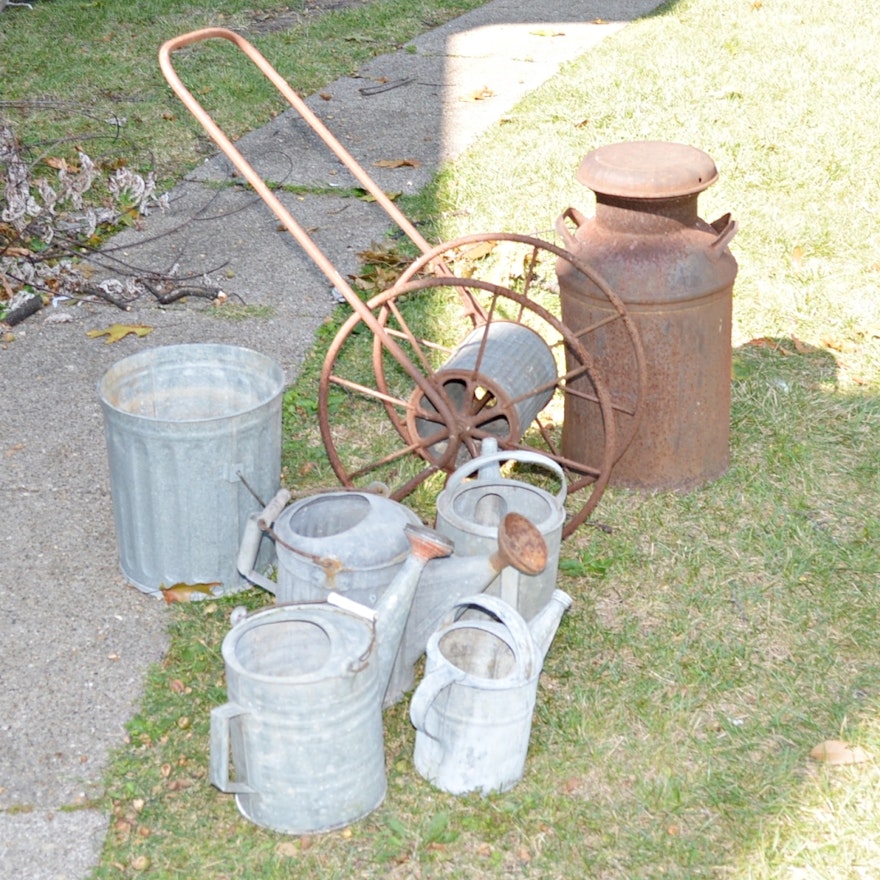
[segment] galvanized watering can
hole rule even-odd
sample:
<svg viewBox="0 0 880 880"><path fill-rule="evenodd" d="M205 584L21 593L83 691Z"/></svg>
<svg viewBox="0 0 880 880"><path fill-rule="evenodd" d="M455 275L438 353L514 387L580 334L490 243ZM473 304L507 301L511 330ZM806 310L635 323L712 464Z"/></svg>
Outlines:
<svg viewBox="0 0 880 880"><path fill-rule="evenodd" d="M369 607L375 607L403 564L409 551L405 528L420 521L412 511L387 497L367 492L339 491L307 497L283 509L290 495L282 491L259 516L251 517L244 535L238 563L240 573L276 596L279 603L325 600L332 590ZM548 553L541 533L524 517L517 514L500 518L485 531L490 532L480 547L430 562L422 573L385 698L386 706L394 702L413 686L413 665L424 652L428 637L456 599L484 590L508 565L532 576L544 570ZM253 561L263 535L269 530L275 539L279 565L277 584L253 570Z"/></svg>
<svg viewBox="0 0 880 880"><path fill-rule="evenodd" d="M239 811L254 823L283 833L306 834L341 828L371 812L383 801L386 785L382 716L382 699L421 572L428 560L451 553L451 542L424 526L406 525L406 535L412 550L374 610L333 593L327 603L280 604L256 613L235 624L223 641L222 650L226 671L228 702L211 712L210 782L223 792L234 793ZM229 766L230 750L234 767L234 779Z"/></svg>
<svg viewBox="0 0 880 880"><path fill-rule="evenodd" d="M565 610L572 604L569 595L557 589L548 604L528 623L508 604L495 596L479 595L460 600L428 642L425 675L412 697L409 714L416 729L414 763L418 773L438 788L453 793L508 791L523 777L539 677L545 657Z"/></svg>
<svg viewBox="0 0 880 880"><path fill-rule="evenodd" d="M538 572L505 568L487 588L485 592L502 597L528 621L549 602L555 589L565 512L566 485L564 472L556 461L539 453L525 450L499 451L493 438L482 440L482 454L463 465L451 475L436 502L437 514L435 527L454 541L457 552L469 554L486 553L493 544L499 524L508 513L516 513L528 519L540 533L547 546L546 565ZM550 474L561 486L555 494L524 481L503 477L499 465L505 461L534 466Z"/></svg>

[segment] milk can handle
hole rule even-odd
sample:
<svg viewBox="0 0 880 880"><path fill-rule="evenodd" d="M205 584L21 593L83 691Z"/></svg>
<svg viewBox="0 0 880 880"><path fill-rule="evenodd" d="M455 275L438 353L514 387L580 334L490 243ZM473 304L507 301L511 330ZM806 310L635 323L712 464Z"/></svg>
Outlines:
<svg viewBox="0 0 880 880"><path fill-rule="evenodd" d="M451 494L463 479L490 462L516 461L522 463L537 464L555 472L561 482L561 487L556 497L560 506L564 503L567 492L564 470L556 461L540 453L523 450L502 451L472 459L456 470L447 480L444 490Z"/></svg>
<svg viewBox="0 0 880 880"><path fill-rule="evenodd" d="M557 232L563 240L566 247L569 251L573 251L577 249L578 245L576 238L569 231L565 223L566 218L572 220L579 229L587 220L587 217L577 209L573 207L568 207L556 220L555 227Z"/></svg>
<svg viewBox="0 0 880 880"><path fill-rule="evenodd" d="M708 246L708 254L710 258L716 261L720 258L724 250L737 233L738 229L738 222L732 219L730 213L727 213L710 224L714 230L719 233L718 237Z"/></svg>
<svg viewBox="0 0 880 880"><path fill-rule="evenodd" d="M482 593L462 598L453 604L450 610L441 621L437 629L443 629L460 619L459 614L471 607L481 609L496 617L511 635L513 644L519 649L516 653L521 662L523 680L529 680L533 675L537 661L535 644L529 626L523 617L512 605L500 598L490 594Z"/></svg>
<svg viewBox="0 0 880 880"><path fill-rule="evenodd" d="M233 718L248 714L242 708L233 703L227 703L221 706L212 709L210 719L210 761L209 776L211 784L224 793L245 794L252 794L257 792L244 782L233 782L229 780L229 758L230 738L229 723Z"/></svg>
<svg viewBox="0 0 880 880"><path fill-rule="evenodd" d="M438 739L438 735L427 730L427 714L436 699L442 691L452 684L464 678L468 673L450 663L446 662L424 676L413 694L410 704L410 718L415 728L433 739Z"/></svg>

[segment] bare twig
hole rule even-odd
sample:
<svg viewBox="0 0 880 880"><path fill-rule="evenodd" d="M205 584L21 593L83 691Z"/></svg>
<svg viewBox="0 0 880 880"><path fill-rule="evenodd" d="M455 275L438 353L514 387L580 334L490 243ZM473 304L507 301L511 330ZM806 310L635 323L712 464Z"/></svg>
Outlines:
<svg viewBox="0 0 880 880"><path fill-rule="evenodd" d="M42 299L38 296L34 295L25 300L22 304L8 312L1 322L4 326L11 327L20 323L30 316L34 314L42 308Z"/></svg>

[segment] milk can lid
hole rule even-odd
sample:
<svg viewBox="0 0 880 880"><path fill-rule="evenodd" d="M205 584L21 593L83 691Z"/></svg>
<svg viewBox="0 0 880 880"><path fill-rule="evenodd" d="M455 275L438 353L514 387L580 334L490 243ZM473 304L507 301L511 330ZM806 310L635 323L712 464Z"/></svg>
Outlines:
<svg viewBox="0 0 880 880"><path fill-rule="evenodd" d="M652 199L671 198L699 193L715 182L718 176L717 168L709 155L694 147L683 144L653 141L619 143L600 147L585 156L577 173L577 180L595 192L626 198Z"/></svg>

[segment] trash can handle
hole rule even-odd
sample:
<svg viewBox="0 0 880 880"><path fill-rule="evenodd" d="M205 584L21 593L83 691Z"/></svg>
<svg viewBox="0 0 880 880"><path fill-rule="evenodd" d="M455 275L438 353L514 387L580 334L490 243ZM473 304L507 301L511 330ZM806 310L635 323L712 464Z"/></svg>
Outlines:
<svg viewBox="0 0 880 880"><path fill-rule="evenodd" d="M229 724L232 719L249 714L235 703L227 703L211 710L210 721L210 758L209 777L211 784L224 793L243 794L256 794L255 790L245 782L229 780L229 760L230 738ZM245 768L237 768L239 773Z"/></svg>

